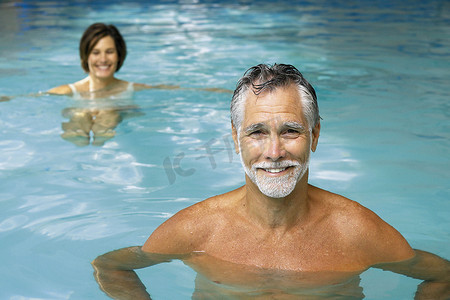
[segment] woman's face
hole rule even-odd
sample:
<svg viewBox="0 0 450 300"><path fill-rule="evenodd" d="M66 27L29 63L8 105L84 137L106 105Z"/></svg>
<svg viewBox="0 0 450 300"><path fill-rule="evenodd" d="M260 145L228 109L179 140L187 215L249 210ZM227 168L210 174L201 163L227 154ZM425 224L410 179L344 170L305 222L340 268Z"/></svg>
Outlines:
<svg viewBox="0 0 450 300"><path fill-rule="evenodd" d="M88 57L89 75L102 79L113 77L118 65L118 55L113 38L110 36L106 36L99 40L94 47Z"/></svg>

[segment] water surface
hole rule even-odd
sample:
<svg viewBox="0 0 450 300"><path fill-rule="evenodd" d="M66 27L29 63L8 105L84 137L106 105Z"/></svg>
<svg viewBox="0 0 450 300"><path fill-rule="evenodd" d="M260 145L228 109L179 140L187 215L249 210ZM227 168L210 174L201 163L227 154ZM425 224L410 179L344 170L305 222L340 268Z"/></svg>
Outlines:
<svg viewBox="0 0 450 300"><path fill-rule="evenodd" d="M450 75L449 6L445 1L425 1L372 1L353 3L338 1L257 1L158 1L150 3L137 1L60 2L44 1L0 2L0 95L16 96L13 100L0 103L0 236L3 246L0 252L4 261L0 276L4 284L0 294L1 299L106 299L93 279L90 261L101 253L126 246L141 245L157 226L177 211L210 196L225 192L244 184L243 172L231 146L229 111L230 95L190 90L150 90L136 93L133 100L143 114L125 120L117 127L117 135L100 147L78 147L62 139L63 110L74 105L69 97L26 95L84 78L78 56L78 44L82 31L93 22L115 23L127 41L129 54L118 78L151 84L176 84L189 88L216 87L234 89L236 82L246 69L258 63L289 63L298 67L316 88L323 120L318 150L312 158L310 183L354 199L373 210L400 231L414 247L449 258L449 182L450 116L448 79ZM180 261L138 271L155 299L189 299L194 291L195 273ZM360 276L366 299L411 299L419 281L379 270L370 270Z"/></svg>

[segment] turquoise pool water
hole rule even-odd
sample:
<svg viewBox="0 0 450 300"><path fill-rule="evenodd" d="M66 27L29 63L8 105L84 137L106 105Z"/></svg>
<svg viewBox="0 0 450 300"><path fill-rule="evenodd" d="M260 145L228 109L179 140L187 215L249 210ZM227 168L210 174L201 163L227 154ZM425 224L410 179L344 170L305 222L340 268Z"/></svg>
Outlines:
<svg viewBox="0 0 450 300"><path fill-rule="evenodd" d="M10 101L0 103L0 181L1 299L108 299L99 289L93 278L90 261L104 252L123 247L142 244L156 227L178 210L206 198L239 187L245 181L239 161L231 148L229 109L230 95L190 90L152 90L135 93L134 101L143 113L127 119L117 127L117 136L100 147L77 147L61 138L62 110L73 105L71 98L51 96L32 97L28 95L83 78L78 56L78 42L83 30L94 21L116 24L127 41L129 55L117 77L135 82L177 84L184 87L216 87L233 89L237 80L247 68L259 63L289 63L298 67L316 88L323 121L318 150L312 157L311 183L354 199L373 210L400 231L413 246L449 258L450 133L450 52L450 5L444 1L298 1L187 1L100 1L96 2L42 1L0 2L0 95L16 96ZM190 299L194 286L195 273L179 261L138 271L154 299ZM418 280L373 269L361 275L366 299L412 299Z"/></svg>

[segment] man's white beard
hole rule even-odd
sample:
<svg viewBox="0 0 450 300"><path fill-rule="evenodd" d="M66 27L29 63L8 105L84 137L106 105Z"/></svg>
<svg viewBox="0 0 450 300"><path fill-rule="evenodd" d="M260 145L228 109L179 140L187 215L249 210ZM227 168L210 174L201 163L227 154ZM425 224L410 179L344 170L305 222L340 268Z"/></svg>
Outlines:
<svg viewBox="0 0 450 300"><path fill-rule="evenodd" d="M291 193L300 179L304 176L308 169L310 156L309 154L304 162L301 163L297 161L286 160L278 162L264 162L253 164L250 170L243 161L241 151L239 154L241 162L247 175L253 183L257 185L260 191L266 196L274 198L280 198L285 197ZM285 168L288 167L293 167L294 169L288 174L281 176L274 177L270 176L266 176L262 173L265 171L256 172L259 167L264 169L271 168Z"/></svg>

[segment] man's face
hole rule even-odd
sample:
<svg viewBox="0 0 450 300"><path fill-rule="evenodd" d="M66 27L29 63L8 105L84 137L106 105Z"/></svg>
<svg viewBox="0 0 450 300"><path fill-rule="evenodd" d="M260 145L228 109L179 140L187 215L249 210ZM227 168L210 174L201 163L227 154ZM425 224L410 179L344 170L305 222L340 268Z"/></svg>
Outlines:
<svg viewBox="0 0 450 300"><path fill-rule="evenodd" d="M299 91L295 85L281 87L271 92L264 92L258 96L249 91L246 102L244 118L239 133L233 127L233 133L236 147L240 154L241 160L247 175L253 183L257 185L260 191L269 197L280 198L289 195L294 189L297 183L307 172L309 163L310 151L316 148L320 126L315 127L312 135L303 113Z"/></svg>

